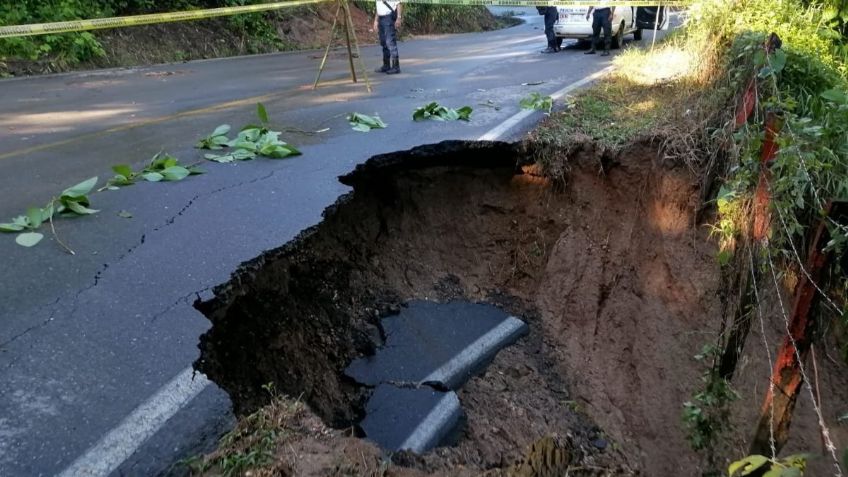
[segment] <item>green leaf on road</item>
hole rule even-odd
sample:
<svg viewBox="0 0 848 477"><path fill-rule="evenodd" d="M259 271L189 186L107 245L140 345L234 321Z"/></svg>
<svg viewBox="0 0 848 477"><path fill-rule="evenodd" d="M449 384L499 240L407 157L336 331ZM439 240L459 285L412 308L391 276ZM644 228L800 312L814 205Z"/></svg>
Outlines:
<svg viewBox="0 0 848 477"><path fill-rule="evenodd" d="M174 165L176 166L171 166L163 170L161 174L165 180L170 181L177 181L181 180L190 175L190 171L184 167Z"/></svg>
<svg viewBox="0 0 848 477"><path fill-rule="evenodd" d="M75 201L68 201L65 205L71 211L78 215L90 215L99 212L99 210L91 209L85 206L83 203Z"/></svg>
<svg viewBox="0 0 848 477"><path fill-rule="evenodd" d="M73 197L82 197L86 195L93 189L97 182L98 178L95 176L67 189L63 190L62 196Z"/></svg>
<svg viewBox="0 0 848 477"><path fill-rule="evenodd" d="M257 115L261 122L264 123L268 123L269 121L269 117L267 112L266 109L262 103L257 103Z"/></svg>
<svg viewBox="0 0 848 477"><path fill-rule="evenodd" d="M121 175L127 178L131 177L133 174L132 168L128 165L124 164L120 164L112 167L112 169L116 174Z"/></svg>
<svg viewBox="0 0 848 477"><path fill-rule="evenodd" d="M466 121L470 121L473 110L470 106L465 106L455 110L458 114L458 119L461 120Z"/></svg>
<svg viewBox="0 0 848 477"><path fill-rule="evenodd" d="M230 163L236 161L250 160L256 158L256 153L254 152L241 149L237 149L229 153L220 155L212 154L205 154L204 157L209 160L221 163Z"/></svg>
<svg viewBox="0 0 848 477"><path fill-rule="evenodd" d="M158 182L164 179L163 175L157 172L147 172L142 174L142 177L146 180L150 182Z"/></svg>
<svg viewBox="0 0 848 477"><path fill-rule="evenodd" d="M0 223L0 232L11 233L23 231L25 227L21 225L13 223Z"/></svg>
<svg viewBox="0 0 848 477"><path fill-rule="evenodd" d="M212 136L223 136L227 134L231 129L231 126L227 124L222 124L224 125L220 125L213 131Z"/></svg>
<svg viewBox="0 0 848 477"><path fill-rule="evenodd" d="M199 141L195 146L196 148L217 150L223 148L229 140L227 134L231 128L228 124L221 124L212 133Z"/></svg>
<svg viewBox="0 0 848 477"><path fill-rule="evenodd" d="M22 233L17 236L15 241L18 244L25 247L32 247L38 244L43 238L43 234L36 232L25 232L27 233Z"/></svg>
<svg viewBox="0 0 848 477"><path fill-rule="evenodd" d="M125 210L120 210L117 215L120 217L125 218L133 218L133 214Z"/></svg>
<svg viewBox="0 0 848 477"><path fill-rule="evenodd" d="M27 215L29 222L31 228L36 229L42 224L43 220L43 213L42 208L32 207L27 210Z"/></svg>

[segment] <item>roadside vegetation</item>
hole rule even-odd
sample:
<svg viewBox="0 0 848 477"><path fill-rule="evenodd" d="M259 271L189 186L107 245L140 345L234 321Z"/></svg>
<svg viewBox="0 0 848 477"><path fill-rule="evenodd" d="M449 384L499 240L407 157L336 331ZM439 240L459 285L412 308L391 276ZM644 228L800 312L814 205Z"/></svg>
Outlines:
<svg viewBox="0 0 848 477"><path fill-rule="evenodd" d="M69 70L175 62L198 59L325 47L328 42L333 11L325 4L315 4L262 13L248 14L201 21L170 23L108 30L27 37L0 39L0 76L45 73ZM0 25L13 25L179 11L263 3L259 0L100 0L93 1L71 0L25 1L0 3ZM490 30L513 25L519 20L494 16L483 6L453 7L434 5L410 5L405 9L403 34L451 33ZM376 34L369 32L374 9L373 2L355 2L352 13L359 41L368 43L376 41Z"/></svg>

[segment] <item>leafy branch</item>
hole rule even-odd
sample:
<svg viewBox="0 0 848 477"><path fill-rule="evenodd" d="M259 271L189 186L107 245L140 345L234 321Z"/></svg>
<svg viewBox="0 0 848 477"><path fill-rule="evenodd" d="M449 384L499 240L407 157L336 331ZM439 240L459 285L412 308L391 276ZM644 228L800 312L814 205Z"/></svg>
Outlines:
<svg viewBox="0 0 848 477"><path fill-rule="evenodd" d="M436 102L432 102L424 106L417 108L413 113L413 121L433 120L440 121L452 121L457 120L470 121L473 110L470 106L465 106L458 109L448 108L440 105Z"/></svg>
<svg viewBox="0 0 848 477"><path fill-rule="evenodd" d="M37 231L45 222L49 222L52 232L58 243L70 253L74 254L73 250L68 247L58 238L53 221L54 215L67 216L81 216L94 214L100 211L90 208L90 201L88 195L97 183L98 177L93 177L64 190L58 197L54 197L45 207L28 207L26 214L15 217L8 223L0 223L0 232L11 233L18 233L16 243L22 246L31 247L36 245L43 239L44 235Z"/></svg>
<svg viewBox="0 0 848 477"><path fill-rule="evenodd" d="M201 149L220 150L227 146L228 140L227 135L231 128L228 124L224 124L219 126L209 135L199 141L198 142L195 147Z"/></svg>
<svg viewBox="0 0 848 477"><path fill-rule="evenodd" d="M299 150L279 138L281 132L268 129L269 119L265 106L257 102L257 116L260 121L259 125L250 124L241 129L235 138L229 139L226 134L231 130L229 125L218 126L211 134L202 139L196 144L197 148L203 149L220 150L228 147L230 151L224 154L214 154L210 153L203 155L206 159L221 163L228 163L253 159L259 156L275 159L279 159L302 154Z"/></svg>
<svg viewBox="0 0 848 477"><path fill-rule="evenodd" d="M373 129L383 129L387 127L387 125L378 115L370 116L354 112L348 115L347 119L353 130L363 132L368 132Z"/></svg>
<svg viewBox="0 0 848 477"><path fill-rule="evenodd" d="M550 96L544 96L537 92L532 92L530 95L520 100L519 104L522 109L539 110L550 114L552 110L554 99Z"/></svg>
<svg viewBox="0 0 848 477"><path fill-rule="evenodd" d="M150 182L169 181L179 181L184 179L190 175L202 174L204 171L194 165L186 166L180 165L178 159L168 154L158 153L152 158L150 163L140 174L144 179Z"/></svg>
<svg viewBox="0 0 848 477"><path fill-rule="evenodd" d="M149 182L170 181L178 181L184 179L190 175L195 175L204 173L204 171L195 165L184 166L180 164L178 159L172 155L159 152L153 156L148 166L147 166L139 172L134 172L130 166L125 164L114 165L111 169L115 172L115 176L108 181L106 186L98 190L99 191L106 189L113 190L117 189L121 186L127 186L135 184L138 181L143 179Z"/></svg>

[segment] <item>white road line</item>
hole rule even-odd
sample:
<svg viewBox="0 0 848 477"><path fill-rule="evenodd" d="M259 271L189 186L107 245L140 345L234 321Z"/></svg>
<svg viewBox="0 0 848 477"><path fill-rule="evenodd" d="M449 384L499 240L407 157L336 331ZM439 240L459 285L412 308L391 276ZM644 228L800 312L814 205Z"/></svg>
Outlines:
<svg viewBox="0 0 848 477"><path fill-rule="evenodd" d="M57 477L106 477L137 451L142 444L153 435L174 415L211 383L206 377L189 367L181 372L146 401L140 405L116 427L103 437L61 473ZM423 445L421 440L427 437L432 430L428 428L440 423L450 417L451 401L444 398L439 405L432 411L407 440L403 445L416 446ZM535 111L531 110L522 110L482 136L479 140L496 140ZM613 70L611 66L569 85L550 95L557 100L571 91L599 78ZM460 406L457 399L456 406Z"/></svg>
<svg viewBox="0 0 848 477"><path fill-rule="evenodd" d="M419 454L433 446L435 441L436 442L442 438L441 434L443 429L449 424L451 419L458 419L461 408L457 395L453 392L448 392L418 425L409 436L397 449L402 450L407 449Z"/></svg>
<svg viewBox="0 0 848 477"><path fill-rule="evenodd" d="M119 424L62 472L58 477L107 477L134 453L142 444L159 430L164 424L169 419L211 383L200 373L195 374L189 366L161 388L149 399L140 405Z"/></svg>
<svg viewBox="0 0 848 477"><path fill-rule="evenodd" d="M422 380L423 383L437 382L450 389L455 389L466 380L468 374L476 368L487 356L491 356L493 351L499 350L505 342L511 341L527 329L526 323L514 317L508 317L496 327L480 337L439 368L435 370Z"/></svg>
<svg viewBox="0 0 848 477"><path fill-rule="evenodd" d="M507 132L529 116L536 112L535 110L522 110L506 120L480 137L479 140L491 141L498 140ZM552 94L551 97L555 100L559 99L570 92L587 84L609 73L614 70L615 66L609 66L580 80L570 84Z"/></svg>

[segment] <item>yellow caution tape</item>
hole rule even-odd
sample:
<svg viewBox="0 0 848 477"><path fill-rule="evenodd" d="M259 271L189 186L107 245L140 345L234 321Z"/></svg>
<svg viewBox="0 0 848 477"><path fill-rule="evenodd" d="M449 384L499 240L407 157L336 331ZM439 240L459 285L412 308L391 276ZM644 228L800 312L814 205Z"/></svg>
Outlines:
<svg viewBox="0 0 848 477"><path fill-rule="evenodd" d="M332 0L289 0L289 1L240 6L165 13L83 20L9 26L0 26L0 39L5 38L74 32L162 23L205 19L219 17L276 10L296 6L320 3ZM502 6L525 7L546 6L581 7L598 6L601 0L403 0L404 3L447 5ZM668 0L659 2L655 0L612 0L607 2L603 2L603 6L623 6L627 7L648 6L656 6L658 2L663 6L688 6L692 0Z"/></svg>

